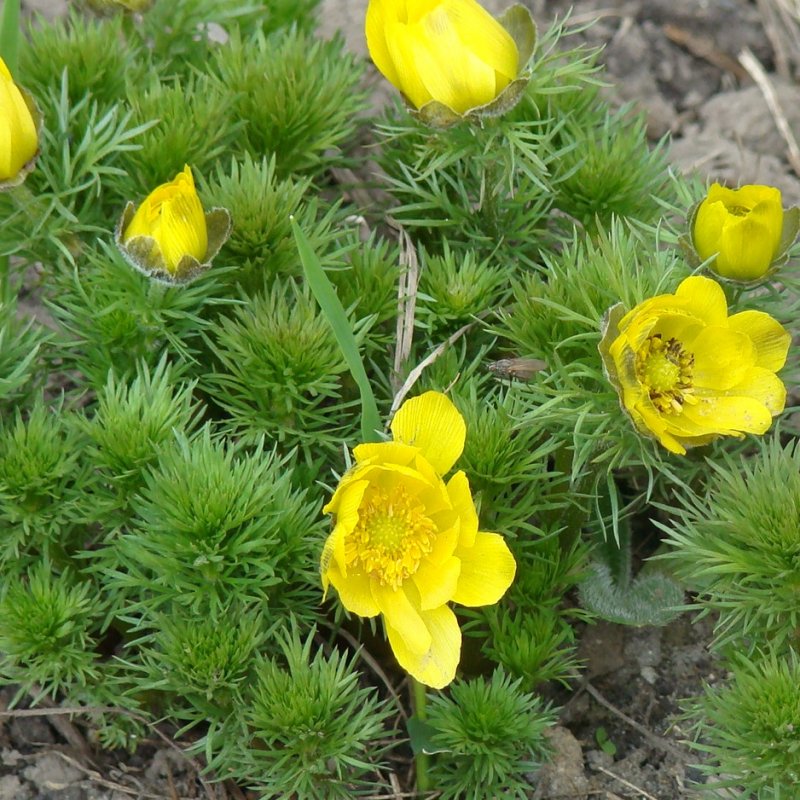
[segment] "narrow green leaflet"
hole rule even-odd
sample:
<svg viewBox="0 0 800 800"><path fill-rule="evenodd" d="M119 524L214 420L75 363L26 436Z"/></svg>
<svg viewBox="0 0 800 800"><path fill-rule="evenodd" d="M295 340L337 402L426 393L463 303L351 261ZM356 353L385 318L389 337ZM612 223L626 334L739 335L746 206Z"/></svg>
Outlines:
<svg viewBox="0 0 800 800"><path fill-rule="evenodd" d="M352 328L342 305L320 262L303 231L292 216L291 223L300 258L311 290L330 324L350 371L360 390L362 410L361 424L362 440L366 442L379 440L378 432L382 427L375 399L361 359Z"/></svg>

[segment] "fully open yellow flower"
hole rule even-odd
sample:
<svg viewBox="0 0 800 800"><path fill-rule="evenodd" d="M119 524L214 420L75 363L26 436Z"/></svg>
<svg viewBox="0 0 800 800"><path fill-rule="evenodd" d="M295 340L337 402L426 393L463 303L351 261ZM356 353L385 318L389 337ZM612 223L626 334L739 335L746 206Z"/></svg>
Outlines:
<svg viewBox="0 0 800 800"><path fill-rule="evenodd" d="M687 447L702 445L721 435L763 434L770 426L773 417L785 408L786 389L775 373L784 366L791 337L768 313L750 310L728 316L725 295L719 283L699 275L682 281L675 294L665 294L646 300L625 315L620 306L611 309L600 348L608 375L620 394L621 402L639 431L656 437L671 453L685 454Z"/></svg>
<svg viewBox="0 0 800 800"><path fill-rule="evenodd" d="M15 83L4 61L0 57L0 183L18 183L17 179L28 163L32 161L38 150L38 137L36 124L31 106L26 100L21 90Z"/></svg>
<svg viewBox="0 0 800 800"><path fill-rule="evenodd" d="M490 103L518 76L521 66L520 50L513 36L475 0L370 0L366 17L366 36L369 52L376 66L388 81L401 91L413 106L419 109L436 100L459 115L467 111ZM522 56L527 60L529 52Z"/></svg>
<svg viewBox="0 0 800 800"><path fill-rule="evenodd" d="M780 191L776 188L759 185L749 185L733 190L714 182L697 210L692 228L692 242L701 260L705 261L717 254L709 268L722 277L740 281L752 281L765 276L781 248L784 216Z"/></svg>
<svg viewBox="0 0 800 800"><path fill-rule="evenodd" d="M468 606L495 604L511 585L517 564L500 534L479 531L477 515L466 475L459 470L445 483L443 479L463 451L466 431L464 420L450 400L442 394L431 391L403 403L391 425L393 441L358 445L354 450L355 464L344 476L324 511L335 514L335 526L325 544L321 561L321 574L325 592L332 583L346 609L362 617L382 615L390 644L399 664L421 683L439 689L453 680L460 655L461 633L449 601Z"/></svg>

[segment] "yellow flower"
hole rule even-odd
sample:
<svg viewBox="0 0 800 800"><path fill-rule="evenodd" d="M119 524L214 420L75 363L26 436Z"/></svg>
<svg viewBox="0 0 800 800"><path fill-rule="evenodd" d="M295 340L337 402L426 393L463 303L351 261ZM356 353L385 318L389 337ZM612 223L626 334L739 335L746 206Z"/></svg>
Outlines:
<svg viewBox="0 0 800 800"><path fill-rule="evenodd" d="M438 102L457 115L491 103L516 79L532 51L535 28L528 12L523 9L514 9L514 23L507 29L474 0L369 0L365 29L368 48L374 63L387 80L400 90L415 108L421 109L432 102ZM520 39L515 41L512 32Z"/></svg>
<svg viewBox="0 0 800 800"><path fill-rule="evenodd" d="M773 417L784 409L786 389L775 373L784 366L791 337L770 315L753 309L729 316L722 286L708 278L697 276L685 279L674 294L664 294L644 301L625 315L620 305L610 310L600 349L608 376L620 394L621 403L640 432L656 437L667 450L684 455L687 447L702 445L723 434L740 437L745 433L763 434L769 427Z"/></svg>
<svg viewBox="0 0 800 800"><path fill-rule="evenodd" d="M714 182L697 210L692 230L693 245L702 261L717 255L710 267L718 276L739 281L754 281L764 276L781 250L784 216L780 191L776 188L758 185L746 185L734 191Z"/></svg>
<svg viewBox="0 0 800 800"><path fill-rule="evenodd" d="M460 655L461 633L449 601L472 607L497 603L512 582L517 568L513 557L500 534L478 531L478 519L466 475L459 470L445 483L443 479L463 451L466 431L465 422L448 397L432 391L404 402L391 423L393 441L359 445L354 449L355 465L346 473L324 511L335 514L335 526L325 544L321 561L321 574L325 592L332 583L346 609L364 618L382 614L390 645L400 665L417 680L436 689L453 680Z"/></svg>
<svg viewBox="0 0 800 800"><path fill-rule="evenodd" d="M20 89L15 83L4 61L0 57L0 183L16 182L26 166L32 161L38 150L38 140L37 127L32 108Z"/></svg>
<svg viewBox="0 0 800 800"><path fill-rule="evenodd" d="M122 240L125 245L136 237L148 237L152 239L151 252L153 260L162 259L168 273L174 273L182 259L187 255L199 261L205 257L207 245L207 233L204 212L196 192L191 170L188 165L171 181L159 186L149 194L139 207L122 233Z"/></svg>
<svg viewBox="0 0 800 800"><path fill-rule="evenodd" d="M161 185L151 192L136 210L133 203L128 203L116 227L115 242L129 263L152 278L169 283L185 283L210 267L211 262L229 237L231 230L230 212L223 208L215 208L208 212L204 211L196 192L191 169L186 166L172 181Z"/></svg>

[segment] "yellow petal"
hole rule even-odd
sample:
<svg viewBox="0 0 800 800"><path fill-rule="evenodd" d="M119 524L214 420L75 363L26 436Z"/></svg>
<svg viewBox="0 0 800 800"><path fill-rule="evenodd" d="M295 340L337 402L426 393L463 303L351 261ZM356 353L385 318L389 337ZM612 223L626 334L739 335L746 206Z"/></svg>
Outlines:
<svg viewBox="0 0 800 800"><path fill-rule="evenodd" d="M389 21L397 22L397 3L390 0L369 0L365 22L365 32L368 51L377 68L389 82L397 88L401 88L399 77L388 48L386 38L386 32Z"/></svg>
<svg viewBox="0 0 800 800"><path fill-rule="evenodd" d="M391 429L394 439L419 448L422 454L440 475L447 473L452 467L463 451L466 434L466 426L463 418L451 401L443 394L431 391L405 401L391 422Z"/></svg>
<svg viewBox="0 0 800 800"><path fill-rule="evenodd" d="M713 201L707 197L699 206L693 230L693 244L699 256L704 261L719 252L722 232L729 215L726 207L722 201Z"/></svg>
<svg viewBox="0 0 800 800"><path fill-rule="evenodd" d="M762 434L771 426L772 415L765 405L758 400L748 397L713 396L698 399L698 403L692 406L685 404L682 416L685 423L693 423L698 435L712 434L733 435L740 433L749 433Z"/></svg>
<svg viewBox="0 0 800 800"><path fill-rule="evenodd" d="M172 273L185 255L201 261L205 258L207 250L207 231L204 211L195 190L191 170L188 165L173 180L159 186L142 202L122 235L122 240L126 242L137 236L151 237L154 241L154 255L159 252L163 260L163 267Z"/></svg>
<svg viewBox="0 0 800 800"><path fill-rule="evenodd" d="M511 36L489 12L473 0L446 0L442 5L446 10L450 21L464 47L477 58L505 78L507 83L516 78L519 71L519 55L516 44Z"/></svg>
<svg viewBox="0 0 800 800"><path fill-rule="evenodd" d="M452 503L446 487L440 475L422 455L418 454L414 462L414 466L426 483L425 488L420 490L418 497L425 507L428 515L432 517L438 515L441 511L446 511L452 514ZM449 521L447 525L453 524Z"/></svg>
<svg viewBox="0 0 800 800"><path fill-rule="evenodd" d="M508 589L514 578L516 570L516 562L502 536L495 533L479 532L472 547L457 548L456 554L461 560L461 570L456 591L453 597L454 602L467 606L481 606L496 603Z"/></svg>
<svg viewBox="0 0 800 800"><path fill-rule="evenodd" d="M34 157L38 148L38 136L35 123L27 104L20 90L15 83L5 63L0 58L0 181L6 181L16 177L25 164Z"/></svg>
<svg viewBox="0 0 800 800"><path fill-rule="evenodd" d="M384 616L387 626L392 628L403 642L409 652L419 655L426 653L431 648L431 635L424 623L418 603L412 605L404 586L396 590L376 582L372 588L373 596L377 602L381 612Z"/></svg>
<svg viewBox="0 0 800 800"><path fill-rule="evenodd" d="M445 605L435 609L419 612L429 634L430 646L423 652L416 652L409 649L403 637L387 622L386 627L390 645L400 666L420 683L436 689L445 688L454 678L460 657L461 643L461 634L455 615L449 607Z"/></svg>
<svg viewBox="0 0 800 800"><path fill-rule="evenodd" d="M427 560L434 564L442 564L452 556L459 541L459 537L460 523L458 519L450 526L441 528L434 541L433 550L427 555Z"/></svg>
<svg viewBox="0 0 800 800"><path fill-rule="evenodd" d="M708 325L724 325L727 315L727 304L723 290L719 283L711 279L701 276L692 276L681 282L675 294L685 309L694 316L703 321Z"/></svg>
<svg viewBox="0 0 800 800"><path fill-rule="evenodd" d="M637 410L637 417L641 425L637 423L637 427L644 433L649 433L655 437L663 447L674 454L685 455L686 451L685 447L668 428L664 418L651 403L642 403Z"/></svg>
<svg viewBox="0 0 800 800"><path fill-rule="evenodd" d="M763 404L773 417L782 412L785 406L787 392L784 384L772 371L758 367L751 369L743 381L730 389L726 394L734 397L738 396L752 398Z"/></svg>
<svg viewBox="0 0 800 800"><path fill-rule="evenodd" d="M422 81L432 98L439 101L458 113L488 103L499 94L496 70L482 60L464 44L449 12L454 3L442 3L423 18L419 24L411 29L414 33L416 66ZM488 13L484 12L490 23L497 24Z"/></svg>
<svg viewBox="0 0 800 800"><path fill-rule="evenodd" d="M351 530L342 525L336 525L324 544L320 560L320 569L324 595L326 595L330 581L330 569L334 564L339 572L344 578L348 574L346 558L345 541Z"/></svg>
<svg viewBox="0 0 800 800"><path fill-rule="evenodd" d="M754 211L741 218L732 218L724 228L719 250L719 255L714 266L715 272L724 277L744 281L756 280L764 275L769 268L780 241L780 231L777 240L771 238L769 220L762 222Z"/></svg>
<svg viewBox="0 0 800 800"><path fill-rule="evenodd" d="M399 442L380 442L376 443L366 443L358 445L352 450L357 463L370 462L378 464L396 464L407 467L413 461L419 450Z"/></svg>
<svg viewBox="0 0 800 800"><path fill-rule="evenodd" d="M432 11L438 6L442 4L442 0L400 0L394 4L399 8L405 5L406 13L405 19L401 14L398 18L402 21L412 24L419 22L423 17Z"/></svg>
<svg viewBox="0 0 800 800"><path fill-rule="evenodd" d="M687 348L694 354L694 363L692 380L693 386L720 391L728 389L741 381L756 362L756 350L752 341L746 334L721 327L705 327L693 341L685 343Z"/></svg>
<svg viewBox="0 0 800 800"><path fill-rule="evenodd" d="M463 471L459 471L452 476L447 485L447 490L455 513L460 521L459 536L459 547L471 547L478 531L479 522L467 477Z"/></svg>
<svg viewBox="0 0 800 800"><path fill-rule="evenodd" d="M396 22L389 22L386 26L386 43L396 76L396 81L391 81L408 99L417 109L434 99L422 79L420 69L430 68L431 61L418 34L413 32L408 25Z"/></svg>
<svg viewBox="0 0 800 800"><path fill-rule="evenodd" d="M358 520L358 509L363 499L364 494L370 482L366 479L350 480L345 476L336 490L330 502L322 509L324 513L336 513L338 523L343 523L350 531Z"/></svg>
<svg viewBox="0 0 800 800"><path fill-rule="evenodd" d="M729 189L716 184L711 187L709 197L713 189L714 198L722 201L729 209L751 211L759 204L766 202L780 206L782 201L780 190L774 187L762 185L745 185L737 189Z"/></svg>
<svg viewBox="0 0 800 800"><path fill-rule="evenodd" d="M728 324L731 329L746 334L754 343L756 350L756 364L761 367L776 372L784 366L791 341L791 336L776 320L764 312L752 310L747 310L729 317Z"/></svg>
<svg viewBox="0 0 800 800"><path fill-rule="evenodd" d="M342 575L335 561L332 561L327 574L329 580L336 590L343 606L349 611L359 616L368 618L376 616L380 613L380 608L372 593L371 586L371 579L364 573L351 570L346 577Z"/></svg>
<svg viewBox="0 0 800 800"><path fill-rule="evenodd" d="M0 118L0 181L7 181L17 175L20 168L16 166L16 160L14 151L13 134L11 122L9 117ZM0 110L8 105L7 96L7 88L0 84Z"/></svg>
<svg viewBox="0 0 800 800"><path fill-rule="evenodd" d="M204 260L207 249L207 232L204 213L197 194L181 194L164 206L162 220L160 242L168 269L174 270L184 256L189 255L200 261Z"/></svg>
<svg viewBox="0 0 800 800"><path fill-rule="evenodd" d="M436 564L428 560L423 560L413 577L413 581L419 593L420 599L420 607L423 611L439 607L452 599L457 585L461 568L461 563L459 559L451 556L442 563Z"/></svg>

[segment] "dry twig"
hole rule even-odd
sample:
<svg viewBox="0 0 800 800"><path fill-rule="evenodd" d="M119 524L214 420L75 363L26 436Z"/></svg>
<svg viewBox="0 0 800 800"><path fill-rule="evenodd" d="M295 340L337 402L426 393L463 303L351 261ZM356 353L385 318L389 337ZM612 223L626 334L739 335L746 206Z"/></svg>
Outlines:
<svg viewBox="0 0 800 800"><path fill-rule="evenodd" d="M583 688L598 702L647 739L653 746L678 758L683 762L685 759L685 753L678 747L662 737L657 735L610 703L592 684L587 681L583 684Z"/></svg>
<svg viewBox="0 0 800 800"><path fill-rule="evenodd" d="M691 55L704 60L720 69L732 73L739 81L748 79L748 74L733 57L718 49L711 37L699 36L674 24L664 24L662 29L666 37L675 44L687 50Z"/></svg>
<svg viewBox="0 0 800 800"><path fill-rule="evenodd" d="M476 325L480 318L486 315L487 311L480 315L478 319L466 324L460 328L446 340L438 345L429 355L418 364L414 368L409 374L406 380L396 393L392 405L389 416L390 421L407 394L419 378L425 368L435 361L444 351L446 347L454 343L469 330Z"/></svg>
<svg viewBox="0 0 800 800"><path fill-rule="evenodd" d="M410 354L413 338L418 283L419 279L419 264L413 243L406 231L395 222L393 226L398 230L401 248L400 257L401 273L398 285L398 307L396 333L396 347L392 380L396 383Z"/></svg>
<svg viewBox="0 0 800 800"><path fill-rule="evenodd" d="M749 48L744 48L739 55L739 61L760 89L778 130L787 145L788 151L788 160L795 173L800 177L800 149L783 111L774 88L761 64Z"/></svg>
<svg viewBox="0 0 800 800"><path fill-rule="evenodd" d="M616 780L623 785L637 793L639 795L647 800L660 800L642 788L635 785L605 768L599 765L592 767L602 773Z"/></svg>

